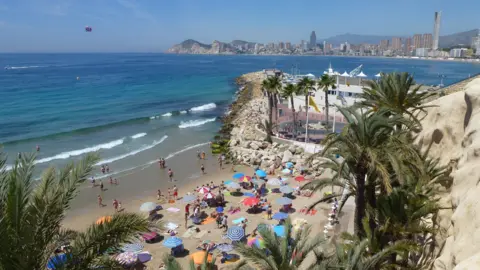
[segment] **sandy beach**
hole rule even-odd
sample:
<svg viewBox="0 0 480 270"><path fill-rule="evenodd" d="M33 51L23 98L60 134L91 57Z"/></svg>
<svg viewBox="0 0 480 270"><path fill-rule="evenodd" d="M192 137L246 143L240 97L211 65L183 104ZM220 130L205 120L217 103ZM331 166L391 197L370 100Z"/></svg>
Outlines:
<svg viewBox="0 0 480 270"><path fill-rule="evenodd" d="M175 182L169 182L166 170L159 168L157 163L143 170L134 171L130 174L118 177L119 185L111 185L104 179L105 191L101 192L99 187L92 188L90 183L86 183L83 189L75 200L72 208L68 213L64 223L65 227L77 230L82 230L102 216L114 214L112 203L113 199L119 200L125 211L140 213L139 208L143 202L157 202L156 190L161 189L166 196L167 188L177 185L180 198L188 192L193 192L196 187L202 184L213 182L217 184L233 178L232 165L227 165L221 170L217 161L217 157L208 153L208 146L203 146L183 153L167 161L167 166L172 167L175 173ZM162 216L161 221L174 223L180 226L176 230L183 241L185 248L191 253L197 252L196 247L205 240L213 241L218 244L231 241L222 239L223 229L218 229L215 222L197 226L200 230L199 234L186 237L182 237L187 230L184 225L184 203L179 200L175 203L161 204L164 209L158 212ZM298 218L305 219L308 223L313 225L313 233L321 233L327 221L327 213L330 209L330 205L322 203L316 207L317 213L313 215L306 215L298 211L306 205L310 205L317 197L318 193L310 198L298 196L293 203L293 207L297 211L289 216L294 220ZM243 211L229 216L229 226L233 225L232 221L243 217L248 219L246 234L250 234L258 223L277 224L277 220L267 220L265 213L255 214L246 213L247 207L240 203L245 197L226 196L227 208L231 206L239 206ZM148 251L153 255L153 259L144 265L149 269L157 269L161 263L163 255L170 252L169 248L164 247L161 241L153 244L145 244L144 251ZM336 227L335 231L343 231L348 230L350 212L354 209L347 204L340 218L340 226ZM234 169L247 175L253 175L253 168L237 165ZM196 155L197 150L207 152L206 160L199 160ZM283 194L268 194L267 199L272 202ZM104 207L98 207L97 198L99 194L103 197ZM188 266L189 256L179 259L182 265ZM175 213L164 210L171 207L181 209ZM278 212L280 206L272 203L273 213ZM288 181L290 186L294 187L298 185L292 178ZM201 174L200 168L201 164L205 165L206 174ZM206 214L210 214L215 208L204 209ZM220 269L228 265L220 263L218 258L217 263ZM192 225L190 220L188 226Z"/></svg>

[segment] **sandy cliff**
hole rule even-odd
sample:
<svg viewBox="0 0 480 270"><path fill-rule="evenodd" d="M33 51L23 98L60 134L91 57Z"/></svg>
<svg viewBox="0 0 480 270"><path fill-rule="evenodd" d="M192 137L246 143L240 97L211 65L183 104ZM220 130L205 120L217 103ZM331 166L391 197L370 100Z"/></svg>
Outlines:
<svg viewBox="0 0 480 270"><path fill-rule="evenodd" d="M430 151L431 156L440 158L442 165L449 165L452 170L451 175L453 179L453 184L451 188L442 198L442 203L451 209L443 210L439 215L438 220L444 230L440 236L438 248L439 256L435 262L434 269L480 269L480 185L480 126L480 77L473 80L464 86L464 91L460 91L435 100L429 104L437 106L428 109L428 113L422 121L423 130L416 141L425 146L429 145L432 140L434 141Z"/></svg>

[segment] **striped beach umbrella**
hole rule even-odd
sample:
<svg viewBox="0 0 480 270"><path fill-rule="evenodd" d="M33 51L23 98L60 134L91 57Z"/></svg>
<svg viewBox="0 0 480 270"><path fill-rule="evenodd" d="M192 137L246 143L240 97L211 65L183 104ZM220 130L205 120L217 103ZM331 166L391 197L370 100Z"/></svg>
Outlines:
<svg viewBox="0 0 480 270"><path fill-rule="evenodd" d="M289 194L291 193L295 190L292 187L288 186L282 186L281 188L280 186L280 190L282 193Z"/></svg>
<svg viewBox="0 0 480 270"><path fill-rule="evenodd" d="M173 248L178 246L182 244L183 243L182 239L174 236L167 239L163 242L163 245L166 247Z"/></svg>
<svg viewBox="0 0 480 270"><path fill-rule="evenodd" d="M292 204L292 199L291 199L284 197L280 197L282 198L278 198L275 202L280 205L287 205Z"/></svg>
<svg viewBox="0 0 480 270"><path fill-rule="evenodd" d="M205 194L209 192L211 190L207 187L201 187L196 191L202 194Z"/></svg>
<svg viewBox="0 0 480 270"><path fill-rule="evenodd" d="M288 214L283 212L279 212L275 213L272 217L273 219L278 220L283 220L288 218Z"/></svg>
<svg viewBox="0 0 480 270"><path fill-rule="evenodd" d="M217 245L217 248L216 249L222 252L229 252L233 250L234 249L233 245L225 243L224 243Z"/></svg>
<svg viewBox="0 0 480 270"><path fill-rule="evenodd" d="M259 248L265 248L265 241L260 237L252 237L247 240L247 245L251 247L252 246L254 245Z"/></svg>
<svg viewBox="0 0 480 270"><path fill-rule="evenodd" d="M227 232L227 236L230 240L235 241L239 241L245 236L243 228L238 226L233 226L229 228Z"/></svg>
<svg viewBox="0 0 480 270"><path fill-rule="evenodd" d="M136 254L132 252L126 252L119 254L115 259L121 264L126 266L130 266L136 263L138 258L137 254Z"/></svg>
<svg viewBox="0 0 480 270"><path fill-rule="evenodd" d="M157 205L156 203L152 202L146 202L141 205L140 210L142 212L150 212L156 209Z"/></svg>
<svg viewBox="0 0 480 270"><path fill-rule="evenodd" d="M143 244L139 243L133 243L131 244L126 244L122 247L122 251L126 252L130 252L137 253L143 250L144 247Z"/></svg>
<svg viewBox="0 0 480 270"><path fill-rule="evenodd" d="M240 178L239 181L240 182L250 182L252 178L249 176L244 176Z"/></svg>
<svg viewBox="0 0 480 270"><path fill-rule="evenodd" d="M204 197L206 199L211 199L215 198L215 195L213 193L209 192L205 194Z"/></svg>
<svg viewBox="0 0 480 270"><path fill-rule="evenodd" d="M238 189L242 187L237 183L235 182L230 182L232 183L226 184L227 187L233 189Z"/></svg>
<svg viewBox="0 0 480 270"><path fill-rule="evenodd" d="M231 177L234 179L239 179L243 177L244 176L246 176L242 173L236 173Z"/></svg>

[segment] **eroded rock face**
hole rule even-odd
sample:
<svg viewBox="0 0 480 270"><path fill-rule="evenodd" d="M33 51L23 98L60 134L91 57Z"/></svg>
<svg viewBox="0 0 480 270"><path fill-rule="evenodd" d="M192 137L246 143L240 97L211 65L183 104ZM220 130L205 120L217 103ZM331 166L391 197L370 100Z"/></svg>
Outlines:
<svg viewBox="0 0 480 270"><path fill-rule="evenodd" d="M438 246L441 251L434 265L434 269L480 269L480 185L480 126L480 79L475 79L465 86L465 92L459 92L437 99L429 104L437 107L428 108L428 114L422 121L423 129L416 141L424 147L431 145L430 155L439 158L442 165L450 165L453 182L450 191L442 199L443 206L453 208L441 211L437 220L444 230L439 236Z"/></svg>

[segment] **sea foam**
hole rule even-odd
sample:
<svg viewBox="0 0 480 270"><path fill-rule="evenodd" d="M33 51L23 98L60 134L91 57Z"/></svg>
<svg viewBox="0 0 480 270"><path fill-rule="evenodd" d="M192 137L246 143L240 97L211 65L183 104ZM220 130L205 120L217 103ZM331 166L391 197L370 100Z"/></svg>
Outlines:
<svg viewBox="0 0 480 270"><path fill-rule="evenodd" d="M133 136L132 134L131 139L135 139L143 137L147 135L147 133L139 133L134 135Z"/></svg>
<svg viewBox="0 0 480 270"><path fill-rule="evenodd" d="M214 118L205 119L201 120L198 120L182 121L178 127L182 129L191 127L200 126L210 122L214 122L216 120L215 116Z"/></svg>
<svg viewBox="0 0 480 270"><path fill-rule="evenodd" d="M44 66L8 66L4 68L8 70L9 69L15 70L16 69L23 69L36 68L40 68Z"/></svg>
<svg viewBox="0 0 480 270"><path fill-rule="evenodd" d="M113 162L118 160L123 159L130 156L135 155L139 153L152 148L166 140L169 137L166 135L164 135L160 140L156 141L149 145L146 145L140 148L122 155L103 160L102 160L94 165L101 165Z"/></svg>
<svg viewBox="0 0 480 270"><path fill-rule="evenodd" d="M195 112L197 112L209 110L216 108L216 104L214 103L207 103L209 104L200 105L202 106L192 107L190 110L190 111Z"/></svg>
<svg viewBox="0 0 480 270"><path fill-rule="evenodd" d="M161 116L168 117L172 116L172 114L173 113L169 112L164 114Z"/></svg>
<svg viewBox="0 0 480 270"><path fill-rule="evenodd" d="M121 139L115 140L107 143L96 145L94 146L81 149L69 151L67 152L63 152L54 156L43 158L36 161L35 164L43 163L58 159L66 159L70 157L76 156L91 152L97 151L103 149L110 149L119 145L123 144L124 140L123 138Z"/></svg>

